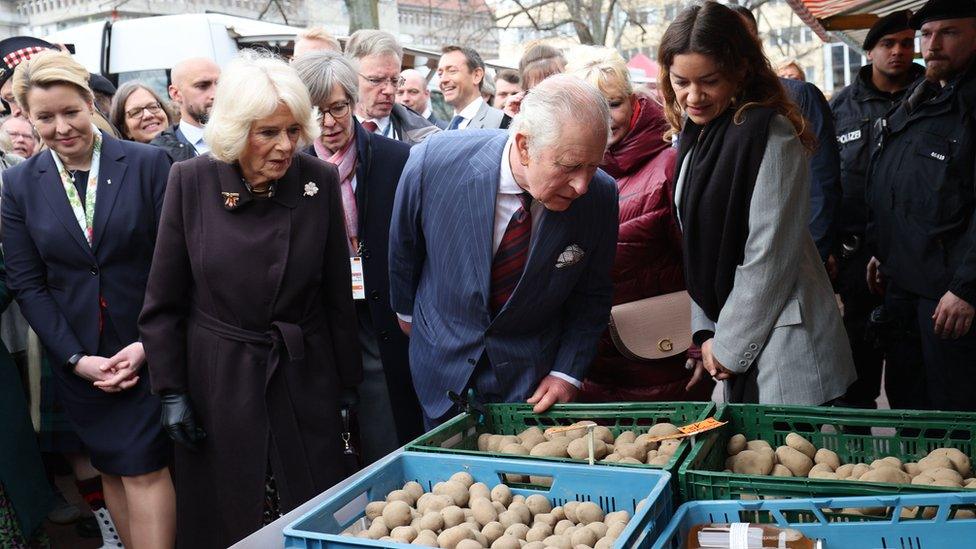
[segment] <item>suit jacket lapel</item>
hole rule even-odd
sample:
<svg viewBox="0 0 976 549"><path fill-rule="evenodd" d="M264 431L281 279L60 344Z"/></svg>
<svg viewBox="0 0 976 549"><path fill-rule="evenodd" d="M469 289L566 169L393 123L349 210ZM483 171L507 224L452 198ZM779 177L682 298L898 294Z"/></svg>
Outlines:
<svg viewBox="0 0 976 549"><path fill-rule="evenodd" d="M45 198L56 217L79 246L81 246L88 255L94 258L93 252L85 237L84 232L80 226L68 201L63 184L53 159L51 156L52 152L48 150L41 153L43 156L38 163L37 172L37 181Z"/></svg>
<svg viewBox="0 0 976 549"><path fill-rule="evenodd" d="M494 229L495 204L499 181L501 158L507 138L503 135L488 142L470 158L471 180L462 185L470 186L471 192L464 192L468 202L467 209L471 217L472 227L475 237L471 239L472 260L476 267L478 278L478 287L484 289L484 305L487 307L490 290L490 278Z"/></svg>
<svg viewBox="0 0 976 549"><path fill-rule="evenodd" d="M487 102L483 101L480 106L477 112L468 126L473 129L478 128L484 128L484 120L487 115L488 111L488 106Z"/></svg>
<svg viewBox="0 0 976 549"><path fill-rule="evenodd" d="M123 183L127 165L124 161L125 154L118 140L103 134L103 141L98 175L96 205L94 215L94 225L93 248L96 252L106 230L107 223Z"/></svg>

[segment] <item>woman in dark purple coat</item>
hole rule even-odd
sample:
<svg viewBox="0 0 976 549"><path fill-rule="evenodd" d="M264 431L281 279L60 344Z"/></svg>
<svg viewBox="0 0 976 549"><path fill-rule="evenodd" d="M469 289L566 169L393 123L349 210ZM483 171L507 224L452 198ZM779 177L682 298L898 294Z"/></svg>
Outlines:
<svg viewBox="0 0 976 549"><path fill-rule="evenodd" d="M205 135L213 154L178 163L170 174L140 328L149 363L153 388L163 399L163 424L177 443L176 464L178 547L227 547L344 478L338 399L341 392L360 383L362 372L351 289L350 265L336 168L324 162L298 153L298 138L313 139L319 134L307 91L292 68L270 57L246 57L234 61L222 75Z"/></svg>

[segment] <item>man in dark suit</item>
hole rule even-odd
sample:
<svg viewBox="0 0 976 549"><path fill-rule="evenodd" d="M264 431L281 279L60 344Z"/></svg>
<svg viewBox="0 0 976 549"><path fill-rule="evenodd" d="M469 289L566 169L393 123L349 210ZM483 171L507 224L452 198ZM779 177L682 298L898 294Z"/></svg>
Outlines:
<svg viewBox="0 0 976 549"><path fill-rule="evenodd" d="M173 162L185 160L209 152L209 148L203 138L203 130L208 120L214 97L220 69L212 60L205 58L193 58L182 61L175 66L170 74L172 82L168 89L170 96L180 109L180 122L161 132L150 144L165 149Z"/></svg>
<svg viewBox="0 0 976 549"><path fill-rule="evenodd" d="M429 428L456 412L447 394L473 388L481 400L491 402L530 402L541 413L555 403L573 400L595 354L597 342L607 323L612 295L611 269L615 251L618 222L617 190L613 179L597 169L605 152L610 112L598 89L572 76L556 76L539 85L525 101L510 135L498 130L443 132L413 149L397 190L390 235L391 303L410 339L410 360L413 379ZM555 126L551 120L567 121Z"/></svg>
<svg viewBox="0 0 976 549"><path fill-rule="evenodd" d="M402 82L398 90L396 99L397 103L411 109L442 130L447 128L448 122L439 119L434 115L430 103L430 92L427 86L427 80L420 72L414 69L406 69L401 72Z"/></svg>

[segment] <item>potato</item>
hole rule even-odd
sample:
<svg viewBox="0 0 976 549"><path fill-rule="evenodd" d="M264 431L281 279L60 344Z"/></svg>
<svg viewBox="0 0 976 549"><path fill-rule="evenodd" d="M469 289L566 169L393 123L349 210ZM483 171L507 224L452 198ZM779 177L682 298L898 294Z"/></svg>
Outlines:
<svg viewBox="0 0 976 549"><path fill-rule="evenodd" d="M581 502L571 501L563 506L563 510L566 518L573 524L580 522L577 516L577 510Z"/></svg>
<svg viewBox="0 0 976 549"><path fill-rule="evenodd" d="M369 538L375 540L385 536L388 536L390 532L382 516L372 521L368 529Z"/></svg>
<svg viewBox="0 0 976 549"><path fill-rule="evenodd" d="M599 538L595 532L588 528L579 528L571 534L570 539L573 546L580 545L588 546L592 547L597 542Z"/></svg>
<svg viewBox="0 0 976 549"><path fill-rule="evenodd" d="M608 537L601 538L594 546L593 549L611 549L613 544L615 540Z"/></svg>
<svg viewBox="0 0 976 549"><path fill-rule="evenodd" d="M438 545L443 549L455 549L458 543L465 539L474 539L474 534L471 529L464 525L460 525L446 529L438 535Z"/></svg>
<svg viewBox="0 0 976 549"><path fill-rule="evenodd" d="M855 464L855 465L848 480L858 480L862 475L872 469L868 465L863 463Z"/></svg>
<svg viewBox="0 0 976 549"><path fill-rule="evenodd" d="M802 436L796 433L791 433L786 436L785 441L787 446L789 446L803 453L812 460L815 457L817 449L813 444Z"/></svg>
<svg viewBox="0 0 976 549"><path fill-rule="evenodd" d="M654 424L646 433L654 437L659 436L665 436L681 432L679 428L673 424L668 422Z"/></svg>
<svg viewBox="0 0 976 549"><path fill-rule="evenodd" d="M572 549L572 544L571 539L565 536L559 535L553 535L542 541L548 547L556 549Z"/></svg>
<svg viewBox="0 0 976 549"><path fill-rule="evenodd" d="M491 434L487 440L486 450L489 452L498 452L500 444L504 436L495 434Z"/></svg>
<svg viewBox="0 0 976 549"><path fill-rule="evenodd" d="M758 451L762 449L767 449L772 451L773 449L770 443L764 440L758 439L748 441L745 449L749 450Z"/></svg>
<svg viewBox="0 0 976 549"><path fill-rule="evenodd" d="M831 469L835 471L841 465L839 456L836 452L823 448L817 450L813 459L816 464L823 463L831 466Z"/></svg>
<svg viewBox="0 0 976 549"><path fill-rule="evenodd" d="M472 516L477 523L483 527L489 523L497 520L499 513L491 501L480 496L471 500L471 508Z"/></svg>
<svg viewBox="0 0 976 549"><path fill-rule="evenodd" d="M518 539L525 540L527 532L531 529L525 523L516 523L506 528L504 535L510 535Z"/></svg>
<svg viewBox="0 0 976 549"><path fill-rule="evenodd" d="M788 468L794 476L802 477L807 476L814 464L813 460L807 455L795 448L788 446L780 446L775 451L778 462Z"/></svg>
<svg viewBox="0 0 976 549"><path fill-rule="evenodd" d="M603 537L607 534L608 527L605 522L593 522L586 525L586 527L596 533L598 539Z"/></svg>
<svg viewBox="0 0 976 549"><path fill-rule="evenodd" d="M490 495L492 501L495 501L500 503L507 508L512 501L512 493L510 488L502 483L492 488Z"/></svg>
<svg viewBox="0 0 976 549"><path fill-rule="evenodd" d="M557 506L552 509L551 514L557 521L561 520L566 519L565 506Z"/></svg>
<svg viewBox="0 0 976 549"><path fill-rule="evenodd" d="M620 433L617 437L614 442L615 447L620 444L625 443L633 443L636 439L636 434L632 431L628 430Z"/></svg>
<svg viewBox="0 0 976 549"><path fill-rule="evenodd" d="M589 458L589 441L587 437L572 440L567 449L570 458L584 460ZM601 440L594 440L594 459L601 459L609 454L606 444Z"/></svg>
<svg viewBox="0 0 976 549"><path fill-rule="evenodd" d="M498 445L499 449L509 444L521 444L521 440L517 436L511 435L503 435L501 439L499 440Z"/></svg>
<svg viewBox="0 0 976 549"><path fill-rule="evenodd" d="M945 479L950 480L960 485L963 483L963 476L954 469L948 468L936 468L934 469L930 469L924 472L934 479Z"/></svg>
<svg viewBox="0 0 976 549"><path fill-rule="evenodd" d="M417 530L410 526L400 526L393 529L390 535L393 539L401 543L411 543L418 535Z"/></svg>
<svg viewBox="0 0 976 549"><path fill-rule="evenodd" d="M395 528L399 526L404 526L409 525L412 519L411 508L407 503L399 500L395 500L387 503L383 510L382 517L387 528Z"/></svg>
<svg viewBox="0 0 976 549"><path fill-rule="evenodd" d="M520 455L529 455L530 452L531 451L524 446L520 444L507 444L498 451L503 454Z"/></svg>
<svg viewBox="0 0 976 549"><path fill-rule="evenodd" d="M490 545L491 549L520 549L521 544L518 538L510 535L503 535L496 540Z"/></svg>
<svg viewBox="0 0 976 549"><path fill-rule="evenodd" d="M418 535L410 544L431 547L438 547L437 535L436 532L429 530L422 530Z"/></svg>
<svg viewBox="0 0 976 549"><path fill-rule="evenodd" d="M907 473L913 477L921 473L921 470L917 462L907 462L903 464L903 468Z"/></svg>
<svg viewBox="0 0 976 549"><path fill-rule="evenodd" d="M647 440L653 437L646 433L644 433L636 437L633 443L635 444L642 445L649 451L658 449L659 443L660 442Z"/></svg>
<svg viewBox="0 0 976 549"><path fill-rule="evenodd" d="M661 442L658 448L659 454L666 454L673 455L680 445L682 441L674 439L670 439Z"/></svg>
<svg viewBox="0 0 976 549"><path fill-rule="evenodd" d="M537 541L529 542L522 546L522 549L545 549L545 544L541 540Z"/></svg>
<svg viewBox="0 0 976 549"><path fill-rule="evenodd" d="M602 426L597 426L593 429L594 437L602 441L606 444L612 444L614 441L614 437L611 430L608 427L600 425Z"/></svg>
<svg viewBox="0 0 976 549"><path fill-rule="evenodd" d="M519 522L527 525L531 523L533 516L528 506L523 501L513 501L507 510L517 513L519 517Z"/></svg>
<svg viewBox="0 0 976 549"><path fill-rule="evenodd" d="M673 456L669 454L660 454L655 456L648 459L647 464L652 465L663 466L668 464L672 460Z"/></svg>
<svg viewBox="0 0 976 549"><path fill-rule="evenodd" d="M871 464L871 468L876 468L880 467L887 466L893 467L899 470L902 470L902 462L897 458L892 456L888 456L883 458L874 460Z"/></svg>
<svg viewBox="0 0 976 549"><path fill-rule="evenodd" d="M894 467L888 466L883 466L876 469L873 469L863 474L858 480L864 482L875 482L896 483L907 484L911 482L911 477L903 471Z"/></svg>
<svg viewBox="0 0 976 549"><path fill-rule="evenodd" d="M469 494L468 487L456 481L438 482L434 487L433 492L436 495L440 495L448 497L451 501L453 505L463 507L467 505L469 500Z"/></svg>
<svg viewBox="0 0 976 549"><path fill-rule="evenodd" d="M569 528L574 526L574 523L569 519L564 519L559 521L553 529L554 535L562 535Z"/></svg>
<svg viewBox="0 0 976 549"><path fill-rule="evenodd" d="M511 503L513 504L518 503L524 504L526 499L524 495L518 494L513 494Z"/></svg>
<svg viewBox="0 0 976 549"><path fill-rule="evenodd" d="M828 467L824 464L824 468L818 469L814 468L807 474L808 478L815 479L840 479L836 473L837 472L830 471Z"/></svg>
<svg viewBox="0 0 976 549"><path fill-rule="evenodd" d="M387 503L384 501L375 501L367 504L365 511L365 515L369 520L373 520L378 517L382 515L382 512Z"/></svg>
<svg viewBox="0 0 976 549"><path fill-rule="evenodd" d="M421 484L415 481L410 481L405 483L402 489L412 495L415 503L425 492Z"/></svg>
<svg viewBox="0 0 976 549"><path fill-rule="evenodd" d="M536 426L532 426L527 428L518 434L518 438L526 445L534 445L542 442L546 440L543 430Z"/></svg>
<svg viewBox="0 0 976 549"><path fill-rule="evenodd" d="M408 504L407 505L412 507L416 502L416 500L411 493L401 489L402 490L394 490L388 493L386 497L386 502L397 501L402 501Z"/></svg>
<svg viewBox="0 0 976 549"><path fill-rule="evenodd" d="M551 530L555 525L558 521L554 514L550 513L544 513L535 515L534 520L534 525L544 524L548 526Z"/></svg>
<svg viewBox="0 0 976 549"><path fill-rule="evenodd" d="M619 454L622 458L632 458L641 462L646 459L647 448L634 443L618 443L615 447L615 453Z"/></svg>
<svg viewBox="0 0 976 549"><path fill-rule="evenodd" d="M585 525L594 522L599 522L604 520L605 514L603 510L595 503L591 502L582 502L576 509L576 514L578 519L577 523Z"/></svg>
<svg viewBox="0 0 976 549"><path fill-rule="evenodd" d="M778 463L775 464L771 473L772 476L781 477L792 477L794 476L792 472L789 468L784 465Z"/></svg>
<svg viewBox="0 0 976 549"><path fill-rule="evenodd" d="M923 472L930 469L943 468L955 468L955 466L949 457L943 454L936 454L927 456L918 461L919 469Z"/></svg>
<svg viewBox="0 0 976 549"><path fill-rule="evenodd" d="M553 534L552 526L542 523L536 523L526 534L525 538L527 542L542 541L547 537Z"/></svg>
<svg viewBox="0 0 976 549"><path fill-rule="evenodd" d="M482 549L485 547L475 539L463 539L454 547L457 549Z"/></svg>
<svg viewBox="0 0 976 549"><path fill-rule="evenodd" d="M571 441L563 436L534 446L530 452L530 456L547 457L569 457L568 451L568 447Z"/></svg>
<svg viewBox="0 0 976 549"><path fill-rule="evenodd" d="M475 481L470 473L462 471L454 474L448 479L451 481L459 482L466 488L470 488L470 486L474 484Z"/></svg>
<svg viewBox="0 0 976 549"><path fill-rule="evenodd" d="M965 483L963 487L973 489L971 488L976 488L976 478L968 478L970 479L965 479Z"/></svg>
<svg viewBox="0 0 976 549"><path fill-rule="evenodd" d="M612 453L607 456L600 461L603 462L619 462L621 458L620 454Z"/></svg>
<svg viewBox="0 0 976 549"><path fill-rule="evenodd" d="M473 500L478 497L482 497L486 499L491 499L491 494L490 490L486 484L481 482L475 482L469 489L469 503Z"/></svg>
<svg viewBox="0 0 976 549"><path fill-rule="evenodd" d="M608 530L605 537L613 540L617 539L626 527L628 523L621 521L616 521L612 523L608 523Z"/></svg>
<svg viewBox="0 0 976 549"><path fill-rule="evenodd" d="M839 479L846 479L850 477L855 467L855 464L844 464L836 468L835 471Z"/></svg>
<svg viewBox="0 0 976 549"><path fill-rule="evenodd" d="M464 511L456 505L454 505L443 508L440 513L443 519L444 524L444 528L450 528L462 524L466 519Z"/></svg>
<svg viewBox="0 0 976 549"><path fill-rule="evenodd" d="M615 522L622 522L626 524L630 519L630 514L625 510L615 512L607 513L604 518L603 522L608 526Z"/></svg>
<svg viewBox="0 0 976 549"><path fill-rule="evenodd" d="M733 457L732 470L738 474L767 475L772 471L774 463L773 460L773 455L765 452L752 450L744 450Z"/></svg>
<svg viewBox="0 0 976 549"><path fill-rule="evenodd" d="M495 541L503 535L504 535L505 527L499 522L495 521L485 525L480 532L486 537L489 545Z"/></svg>
<svg viewBox="0 0 976 549"><path fill-rule="evenodd" d="M498 515L498 520L506 529L514 524L521 523L521 517L519 513L515 511L510 510L506 510L506 511Z"/></svg>
<svg viewBox="0 0 976 549"><path fill-rule="evenodd" d="M972 473L970 458L963 452L955 448L938 448L930 452L927 456L945 456L952 462L955 469L965 477L969 477Z"/></svg>
<svg viewBox="0 0 976 549"><path fill-rule="evenodd" d="M729 456L733 456L746 449L747 441L745 435L741 434L736 434L731 437L727 445L727 453Z"/></svg>
<svg viewBox="0 0 976 549"><path fill-rule="evenodd" d="M629 464L643 464L643 462L635 458L629 457L624 457L617 461L619 462L616 463Z"/></svg>

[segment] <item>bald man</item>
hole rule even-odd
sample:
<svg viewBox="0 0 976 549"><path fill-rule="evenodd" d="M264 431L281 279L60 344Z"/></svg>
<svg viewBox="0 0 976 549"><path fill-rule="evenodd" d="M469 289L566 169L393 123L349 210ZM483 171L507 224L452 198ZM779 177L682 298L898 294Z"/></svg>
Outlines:
<svg viewBox="0 0 976 549"><path fill-rule="evenodd" d="M430 92L427 86L426 78L418 71L414 69L407 69L400 72L404 83L397 89L396 102L409 108L421 115L436 126L442 129L447 129L447 122L434 117L430 103Z"/></svg>
<svg viewBox="0 0 976 549"><path fill-rule="evenodd" d="M203 139L203 128L209 117L220 72L219 66L208 58L193 58L182 61L174 66L171 72L171 83L168 88L170 98L179 106L181 118L180 122L164 131L150 143L165 149L174 163L208 153L210 149Z"/></svg>

